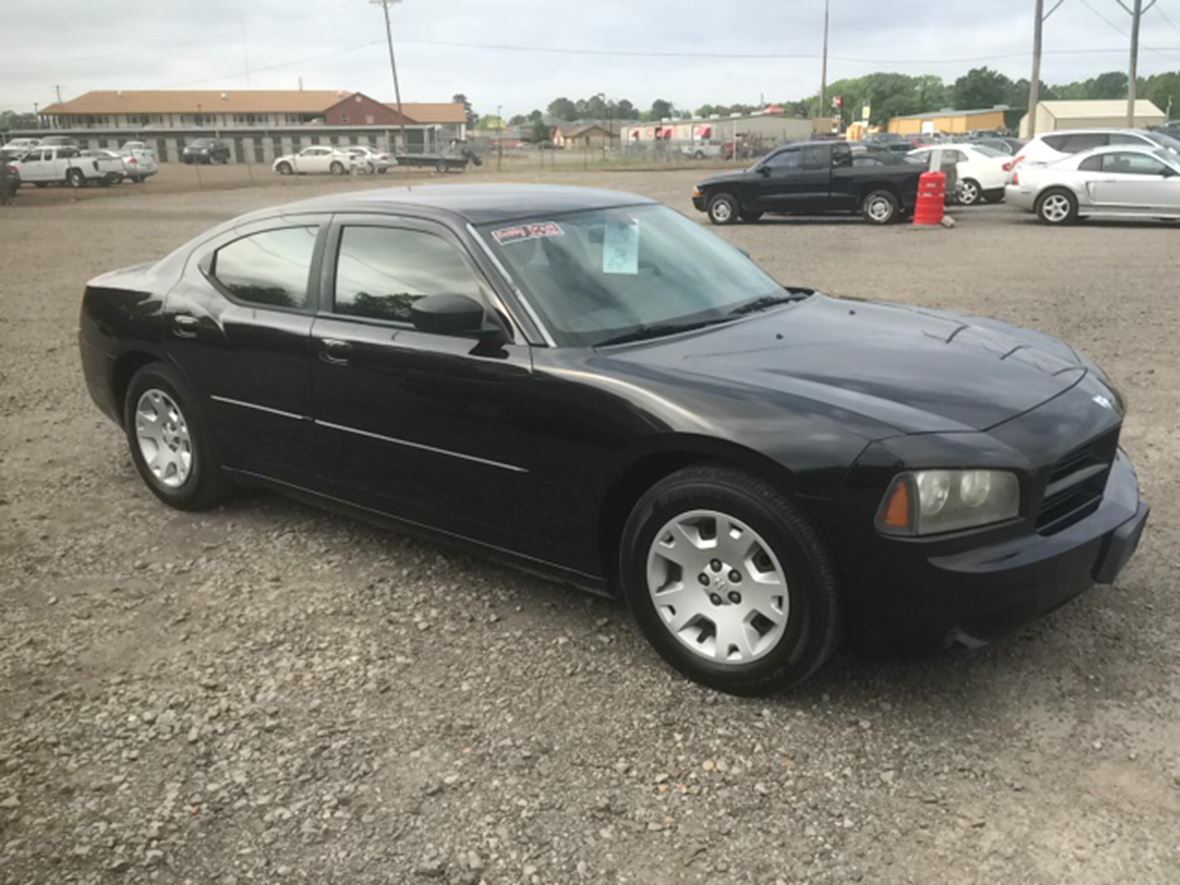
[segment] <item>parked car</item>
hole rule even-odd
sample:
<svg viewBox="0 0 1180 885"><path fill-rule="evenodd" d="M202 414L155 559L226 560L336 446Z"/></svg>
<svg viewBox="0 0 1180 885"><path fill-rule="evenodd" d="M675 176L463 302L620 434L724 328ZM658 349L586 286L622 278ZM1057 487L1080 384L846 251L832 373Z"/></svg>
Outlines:
<svg viewBox="0 0 1180 885"><path fill-rule="evenodd" d="M681 153L686 156L699 160L709 158L722 158L725 152L725 145L700 141L687 144L681 146Z"/></svg>
<svg viewBox="0 0 1180 885"><path fill-rule="evenodd" d="M1026 163L1051 163L1069 156L1098 147L1129 145L1152 148L1163 147L1180 155L1180 142L1162 132L1134 129L1080 129L1039 134L1026 143L1009 163L1009 174Z"/></svg>
<svg viewBox="0 0 1180 885"><path fill-rule="evenodd" d="M125 153L132 151L151 151L154 156L154 152L148 144L148 143L141 141L126 141L120 148L120 153Z"/></svg>
<svg viewBox="0 0 1180 885"><path fill-rule="evenodd" d="M320 505L490 554L602 593L624 597L652 646L683 674L720 690L753 695L804 681L836 651L843 635L970 644L994 638L1067 601L1093 582L1111 583L1132 555L1148 516L1133 465L1118 445L1125 405L1111 381L1091 360L1056 338L996 321L913 307L835 298L778 283L738 250L672 210L639 196L581 188L479 185L352 192L268 209L227 221L155 262L91 279L82 297L79 343L86 385L97 407L124 430L134 466L153 495L183 511L211 507L236 483L270 487Z"/></svg>
<svg viewBox="0 0 1180 885"><path fill-rule="evenodd" d="M1058 225L1070 223L1083 217L1120 217L1180 220L1180 156L1160 147L1151 148L1135 145L1117 145L1092 149L1050 164L1027 164L1016 170L1013 182L1007 186L1007 200L1014 206L1036 214L1045 223Z"/></svg>
<svg viewBox="0 0 1180 885"><path fill-rule="evenodd" d="M9 164L17 168L22 184L31 183L38 187L45 187L51 184L66 184L77 189L88 183L109 183L108 176L113 170L97 158L84 158L76 147L59 145L36 146Z"/></svg>
<svg viewBox="0 0 1180 885"><path fill-rule="evenodd" d="M985 145L976 143L953 142L933 147L920 148L907 155L923 164L928 164L933 151L941 151L943 162L954 163L956 167L957 183L954 194L961 205L973 205L983 201L998 201L1004 198L1004 189L1008 179L1008 174L1004 167L1011 157Z"/></svg>
<svg viewBox="0 0 1180 885"><path fill-rule="evenodd" d="M296 174L333 174L342 175L348 173L358 160L348 150L327 145L313 145L303 149L297 153L280 156L273 161L272 168L283 175Z"/></svg>
<svg viewBox="0 0 1180 885"><path fill-rule="evenodd" d="M900 155L875 150L876 164L854 163L852 148L844 141L814 141L787 145L778 149L748 169L714 176L701 181L694 190L692 201L698 211L706 212L714 225L757 221L764 213L797 214L860 213L873 224L887 224L914 208L919 177L923 170Z"/></svg>
<svg viewBox="0 0 1180 885"><path fill-rule="evenodd" d="M197 164L228 163L230 158L230 149L228 145L221 141L211 138L199 138L186 145L181 154L182 161L187 164Z"/></svg>
<svg viewBox="0 0 1180 885"><path fill-rule="evenodd" d="M1015 156L1026 142L1017 138L1005 136L977 136L968 139L970 143L977 144L982 144L992 148L1010 156Z"/></svg>
<svg viewBox="0 0 1180 885"><path fill-rule="evenodd" d="M121 183L125 176L124 159L118 152L105 149L86 149L79 152L81 157L94 161L97 171L102 174L97 183L104 186Z"/></svg>
<svg viewBox="0 0 1180 885"><path fill-rule="evenodd" d="M901 153L908 152L911 148L910 143L900 134L884 132L871 134L864 138L863 142L866 146L880 150L894 151Z"/></svg>
<svg viewBox="0 0 1180 885"><path fill-rule="evenodd" d="M41 146L67 146L81 149L78 141L70 136L46 136L39 139L37 144Z"/></svg>
<svg viewBox="0 0 1180 885"><path fill-rule="evenodd" d="M158 161L153 150L133 146L143 142L126 142L119 152L124 166L125 177L134 183L139 184L158 172Z"/></svg>
<svg viewBox="0 0 1180 885"><path fill-rule="evenodd" d="M367 146L354 146L345 149L354 159L354 164L360 171L383 174L393 167L397 165L397 161L390 155Z"/></svg>
<svg viewBox="0 0 1180 885"><path fill-rule="evenodd" d="M20 137L12 139L3 145L0 150L22 154L38 144L38 139L25 137Z"/></svg>

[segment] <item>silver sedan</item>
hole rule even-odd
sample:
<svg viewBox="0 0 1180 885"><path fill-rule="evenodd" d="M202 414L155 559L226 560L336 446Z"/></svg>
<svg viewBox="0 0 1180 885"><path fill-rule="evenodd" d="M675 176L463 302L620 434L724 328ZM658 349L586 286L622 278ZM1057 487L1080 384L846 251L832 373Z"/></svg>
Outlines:
<svg viewBox="0 0 1180 885"><path fill-rule="evenodd" d="M1180 220L1180 156L1167 149L1124 145L1100 147L1048 164L1022 164L1006 188L1005 196L1007 204L1036 214L1044 222L1050 224L1067 224L1081 217L1120 217Z"/></svg>

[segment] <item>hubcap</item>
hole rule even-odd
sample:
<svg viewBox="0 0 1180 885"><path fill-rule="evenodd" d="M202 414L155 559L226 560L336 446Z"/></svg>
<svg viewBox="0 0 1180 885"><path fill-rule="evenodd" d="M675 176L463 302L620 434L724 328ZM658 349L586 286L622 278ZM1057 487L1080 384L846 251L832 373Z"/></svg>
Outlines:
<svg viewBox="0 0 1180 885"><path fill-rule="evenodd" d="M722 222L728 221L731 217L732 211L728 202L721 200L714 203L712 211L715 219Z"/></svg>
<svg viewBox="0 0 1180 885"><path fill-rule="evenodd" d="M695 654L723 665L745 664L765 656L777 646L788 624L789 606L786 577L776 555L760 535L742 521L716 510L695 510L678 515L663 526L652 541L647 562L647 579L650 596L663 624L678 641Z"/></svg>
<svg viewBox="0 0 1180 885"><path fill-rule="evenodd" d="M975 203L978 197L978 190L975 185L969 182L967 182L962 185L962 199L964 203L969 205Z"/></svg>
<svg viewBox="0 0 1180 885"><path fill-rule="evenodd" d="M174 400L164 391L157 389L149 389L142 394L137 404L135 416L136 439L143 459L149 470L160 484L169 488L177 488L184 484L192 469L193 455L192 444L187 422Z"/></svg>
<svg viewBox="0 0 1180 885"><path fill-rule="evenodd" d="M1052 222L1059 222L1064 220L1068 216L1070 205L1067 198L1059 194L1048 196L1042 205L1042 213L1043 217Z"/></svg>
<svg viewBox="0 0 1180 885"><path fill-rule="evenodd" d="M883 221L889 218L892 210L890 204L882 198L872 200L869 206L869 216L876 221Z"/></svg>

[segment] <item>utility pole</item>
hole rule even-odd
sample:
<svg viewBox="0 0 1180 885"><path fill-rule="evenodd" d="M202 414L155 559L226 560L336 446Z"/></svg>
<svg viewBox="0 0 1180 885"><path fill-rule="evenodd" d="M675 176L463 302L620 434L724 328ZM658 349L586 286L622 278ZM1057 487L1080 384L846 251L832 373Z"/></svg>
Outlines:
<svg viewBox="0 0 1180 885"><path fill-rule="evenodd" d="M1119 4L1132 18L1130 62L1129 66L1127 104L1127 117L1126 124L1128 128L1133 128L1135 124L1135 107L1137 88L1137 69L1140 26L1142 15L1153 7L1158 0L1151 0L1145 7L1142 0L1133 0L1133 8L1129 8L1122 0L1118 0Z"/></svg>
<svg viewBox="0 0 1180 885"><path fill-rule="evenodd" d="M389 4L394 3L400 3L402 0L370 0L370 2L381 6L383 10L388 50L395 93L396 104L399 116L399 126L403 152L408 150L408 144L406 139L405 122L400 94L400 89L393 46L389 13Z"/></svg>
<svg viewBox="0 0 1180 885"><path fill-rule="evenodd" d="M1034 31L1033 64L1029 87L1028 110L1029 128L1028 135L1030 139L1036 135L1036 114L1040 93L1043 24L1061 5L1065 0L1060 0L1045 14L1044 9L1044 0L1036 0Z"/></svg>
<svg viewBox="0 0 1180 885"><path fill-rule="evenodd" d="M826 113L826 91L828 52L829 20L829 12L830 0L825 0L822 56L821 71L821 80L819 96L819 105L818 116L823 117Z"/></svg>

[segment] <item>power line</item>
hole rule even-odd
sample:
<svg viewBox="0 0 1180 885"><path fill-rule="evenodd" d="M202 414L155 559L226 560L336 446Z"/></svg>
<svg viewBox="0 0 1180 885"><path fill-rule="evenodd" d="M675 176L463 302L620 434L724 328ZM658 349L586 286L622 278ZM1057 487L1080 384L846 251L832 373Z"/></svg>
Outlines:
<svg viewBox="0 0 1180 885"><path fill-rule="evenodd" d="M1180 33L1180 27L1166 14L1161 6L1156 5L1155 10L1169 25L1172 29Z"/></svg>

